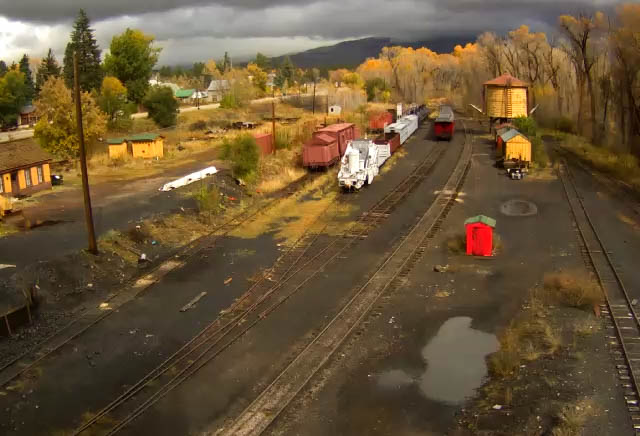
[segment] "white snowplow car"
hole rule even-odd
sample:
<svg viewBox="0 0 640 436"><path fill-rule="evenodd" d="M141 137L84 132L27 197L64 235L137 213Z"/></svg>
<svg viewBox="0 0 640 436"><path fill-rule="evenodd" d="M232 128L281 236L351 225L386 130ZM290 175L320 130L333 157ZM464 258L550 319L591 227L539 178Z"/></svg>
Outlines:
<svg viewBox="0 0 640 436"><path fill-rule="evenodd" d="M372 140L354 140L349 142L341 161L341 165L338 177L340 187L347 189L359 189L363 187L365 183L370 184L378 173L380 164L379 159L379 147Z"/></svg>

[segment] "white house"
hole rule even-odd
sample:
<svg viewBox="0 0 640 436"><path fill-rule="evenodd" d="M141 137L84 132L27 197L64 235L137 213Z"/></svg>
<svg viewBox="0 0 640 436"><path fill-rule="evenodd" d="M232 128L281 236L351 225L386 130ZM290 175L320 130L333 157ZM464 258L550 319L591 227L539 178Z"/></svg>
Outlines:
<svg viewBox="0 0 640 436"><path fill-rule="evenodd" d="M228 80L212 80L209 85L207 89L208 97L214 102L220 102L225 94L230 90L230 85Z"/></svg>

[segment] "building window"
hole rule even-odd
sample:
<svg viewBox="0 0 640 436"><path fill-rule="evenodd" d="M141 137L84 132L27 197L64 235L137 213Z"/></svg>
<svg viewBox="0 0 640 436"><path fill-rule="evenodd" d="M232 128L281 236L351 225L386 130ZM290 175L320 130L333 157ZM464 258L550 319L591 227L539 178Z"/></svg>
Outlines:
<svg viewBox="0 0 640 436"><path fill-rule="evenodd" d="M4 182L3 175L0 174L0 193L4 193Z"/></svg>
<svg viewBox="0 0 640 436"><path fill-rule="evenodd" d="M38 166L37 168L37 172L38 182L40 184L44 182L43 173L43 168L42 166Z"/></svg>
<svg viewBox="0 0 640 436"><path fill-rule="evenodd" d="M32 186L31 174L30 169L25 169L27 170L24 170L25 177L25 181L26 187L28 187Z"/></svg>

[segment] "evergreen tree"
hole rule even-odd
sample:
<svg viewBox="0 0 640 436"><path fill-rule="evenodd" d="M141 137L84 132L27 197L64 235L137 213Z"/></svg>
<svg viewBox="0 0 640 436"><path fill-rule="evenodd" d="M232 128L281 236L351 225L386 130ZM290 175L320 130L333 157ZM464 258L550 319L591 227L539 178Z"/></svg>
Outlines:
<svg viewBox="0 0 640 436"><path fill-rule="evenodd" d="M19 70L24 76L24 83L26 87L26 92L25 96L27 101L28 102L32 101L35 94L35 85L33 80L33 76L29 64L29 58L27 54L24 54L20 61L19 66Z"/></svg>
<svg viewBox="0 0 640 436"><path fill-rule="evenodd" d="M223 61L222 66L222 73L224 73L228 72L231 68L232 67L230 58L228 54L228 52L225 52Z"/></svg>
<svg viewBox="0 0 640 436"><path fill-rule="evenodd" d="M4 76L8 71L8 68L5 62L1 60L0 61L0 77Z"/></svg>
<svg viewBox="0 0 640 436"><path fill-rule="evenodd" d="M59 77L61 73L61 69L51 49L49 49L48 53L46 58L42 60L36 74L36 95L38 95L44 84L50 77Z"/></svg>
<svg viewBox="0 0 640 436"><path fill-rule="evenodd" d="M64 78L67 86L72 90L74 83L74 66L73 57L76 50L78 57L79 83L82 90L87 92L95 89L99 89L101 85L103 74L101 67L101 53L94 36L94 30L90 28L90 21L84 10L80 9L78 16L74 24L74 29L71 34L71 39L66 48L64 59Z"/></svg>
<svg viewBox="0 0 640 436"><path fill-rule="evenodd" d="M255 63L259 68L265 71L266 71L271 68L271 61L268 57L263 54L259 52L258 52L256 56Z"/></svg>

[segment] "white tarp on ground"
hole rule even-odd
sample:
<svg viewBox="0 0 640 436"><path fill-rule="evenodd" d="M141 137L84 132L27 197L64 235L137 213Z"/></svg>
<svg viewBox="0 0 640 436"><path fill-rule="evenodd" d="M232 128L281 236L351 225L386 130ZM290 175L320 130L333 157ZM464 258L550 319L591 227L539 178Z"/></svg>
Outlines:
<svg viewBox="0 0 640 436"><path fill-rule="evenodd" d="M214 167L210 167L193 173L176 180L168 183L159 189L161 191L168 191L191 184L192 183L203 179L209 176L216 174L219 171Z"/></svg>

